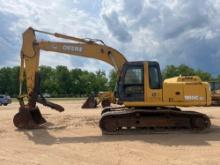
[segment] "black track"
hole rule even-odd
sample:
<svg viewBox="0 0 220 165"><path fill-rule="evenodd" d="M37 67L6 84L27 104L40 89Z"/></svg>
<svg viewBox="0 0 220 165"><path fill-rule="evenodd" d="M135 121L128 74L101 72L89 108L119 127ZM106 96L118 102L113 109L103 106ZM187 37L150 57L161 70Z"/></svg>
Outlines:
<svg viewBox="0 0 220 165"><path fill-rule="evenodd" d="M159 129L166 130L173 129L177 130L178 129L186 129L197 130L201 131L206 129L210 127L211 123L209 117L206 115L198 112L190 111L182 111L178 109L169 108L165 108L155 109L134 109L118 108L110 109L106 112L102 114L99 124L103 134L115 134L119 133L123 130L143 128L154 130Z"/></svg>

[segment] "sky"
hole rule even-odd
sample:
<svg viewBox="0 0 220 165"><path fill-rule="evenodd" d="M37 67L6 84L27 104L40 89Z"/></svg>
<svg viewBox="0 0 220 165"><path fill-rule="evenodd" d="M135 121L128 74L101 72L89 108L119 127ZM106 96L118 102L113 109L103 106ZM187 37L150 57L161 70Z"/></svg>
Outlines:
<svg viewBox="0 0 220 165"><path fill-rule="evenodd" d="M196 69L200 69L211 73L215 76L220 74L220 0L122 0L37 0L33 1L27 0L0 0L0 67L19 65L21 59L19 55L22 41L22 32L30 26L36 29L52 32L56 32L84 38L90 38L101 39L108 45L120 51L129 61L154 60L158 61L163 69L167 65L176 65L185 64ZM41 52L40 64L54 67L58 65L65 65L69 68L79 68L91 71L103 70L108 72L113 67L100 61L72 56L65 55L52 52Z"/></svg>

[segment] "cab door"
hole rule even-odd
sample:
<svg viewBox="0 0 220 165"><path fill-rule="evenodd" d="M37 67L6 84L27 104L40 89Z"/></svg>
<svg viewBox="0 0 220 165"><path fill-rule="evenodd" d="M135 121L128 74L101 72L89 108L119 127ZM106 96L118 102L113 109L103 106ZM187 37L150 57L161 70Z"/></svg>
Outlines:
<svg viewBox="0 0 220 165"><path fill-rule="evenodd" d="M151 104L160 104L162 101L162 78L160 68L158 63L153 61L149 61L148 63L147 61L146 74L146 88L145 92L146 96L146 103L150 105Z"/></svg>
<svg viewBox="0 0 220 165"><path fill-rule="evenodd" d="M121 74L119 78L118 85L118 92L119 100L122 101L139 101L143 102L144 100L144 62L129 62L131 63L126 63L123 67Z"/></svg>

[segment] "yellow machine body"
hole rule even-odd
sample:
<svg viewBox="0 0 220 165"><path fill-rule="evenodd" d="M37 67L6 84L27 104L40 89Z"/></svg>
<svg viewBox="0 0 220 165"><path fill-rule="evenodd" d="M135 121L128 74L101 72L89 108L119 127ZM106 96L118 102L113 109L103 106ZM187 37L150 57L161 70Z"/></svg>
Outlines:
<svg viewBox="0 0 220 165"><path fill-rule="evenodd" d="M54 103L48 101L40 95L38 70L41 50L56 52L71 55L95 59L103 61L111 65L116 69L118 77L117 88L115 92L105 92L98 95L100 102L103 100L108 101L105 105L108 105L110 101L114 103L119 102L124 104L126 109L120 108L116 112L106 113L108 111L114 111L117 109L109 108L102 110L105 112L100 121L100 128L104 131L113 132L124 127L132 128L147 127L156 127L154 126L179 128L184 127L203 129L209 127L210 123L209 118L201 114L178 112L171 108L168 111L167 107L186 106L205 106L211 104L211 91L207 82L202 82L200 78L196 76L186 77L179 76L162 81L159 65L156 61L142 61L128 62L124 55L113 48L109 47L99 40L88 40L65 35L57 33L50 33L28 28L23 34L23 43L21 51L20 86L19 100L20 106L19 112L14 116L14 125L19 128L36 128L40 125L46 122L36 105L38 103L48 106L61 112L64 108ZM34 32L43 33L67 40L70 42L60 42L37 40ZM24 97L28 97L28 102L24 103ZM166 119L168 114L171 120ZM157 116L154 111L158 111ZM134 75L129 77L129 74ZM97 43L97 41L102 43Z"/></svg>
<svg viewBox="0 0 220 165"><path fill-rule="evenodd" d="M148 68L148 62L144 62L144 101L124 101L125 106L133 107L160 106L206 106L211 104L211 93L209 85L207 82L203 82L198 76L182 76L170 78L163 81L161 89L151 89L149 83L150 82L149 77L150 79Z"/></svg>

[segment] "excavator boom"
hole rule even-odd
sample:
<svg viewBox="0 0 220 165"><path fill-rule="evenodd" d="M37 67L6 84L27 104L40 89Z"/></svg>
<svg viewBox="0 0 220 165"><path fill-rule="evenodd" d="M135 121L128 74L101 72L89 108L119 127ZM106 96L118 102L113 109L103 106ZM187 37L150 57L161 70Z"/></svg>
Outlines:
<svg viewBox="0 0 220 165"><path fill-rule="evenodd" d="M20 78L20 90L18 98L20 103L20 107L19 114L15 115L14 122L15 126L20 127L18 128L29 127L27 128L36 127L33 123L42 124L45 120L40 113L39 109L37 108L36 103L37 102L44 105L61 112L65 109L61 106L56 104L48 101L41 96L39 88L39 77L38 73L40 54L40 50L62 53L70 55L78 56L82 57L91 58L103 61L113 66L116 70L118 74L120 73L122 68L123 64L127 62L126 58L122 54L116 50L106 45L100 40L83 39L62 34L56 33L52 33L36 30L30 27L23 34L23 42L21 52L21 56ZM38 41L36 37L35 32L42 33L69 41L61 42L43 41L45 40ZM29 119L31 115L34 121L28 126ZM25 93L22 85L26 84L27 91ZM28 100L27 104L24 103L25 96ZM27 123L22 123L22 121L28 121ZM101 41L101 44L97 43ZM27 113L30 111L32 113Z"/></svg>

